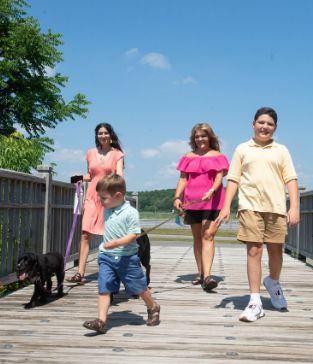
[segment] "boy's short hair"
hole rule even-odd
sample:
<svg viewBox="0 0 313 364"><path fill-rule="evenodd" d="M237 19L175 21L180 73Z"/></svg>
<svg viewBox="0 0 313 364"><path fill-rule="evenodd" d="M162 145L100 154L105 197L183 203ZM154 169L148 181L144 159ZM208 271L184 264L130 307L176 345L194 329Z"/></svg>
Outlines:
<svg viewBox="0 0 313 364"><path fill-rule="evenodd" d="M109 193L111 195L115 194L117 192L121 192L124 196L126 193L126 186L125 179L121 176L117 174L112 173L112 174L105 176L98 181L96 186L96 190L97 192L101 192L105 191Z"/></svg>
<svg viewBox="0 0 313 364"><path fill-rule="evenodd" d="M276 125L277 125L278 117L276 112L273 108L267 107L262 107L256 111L256 113L254 117L254 121L256 121L260 116L265 114L268 115L274 120L275 124Z"/></svg>

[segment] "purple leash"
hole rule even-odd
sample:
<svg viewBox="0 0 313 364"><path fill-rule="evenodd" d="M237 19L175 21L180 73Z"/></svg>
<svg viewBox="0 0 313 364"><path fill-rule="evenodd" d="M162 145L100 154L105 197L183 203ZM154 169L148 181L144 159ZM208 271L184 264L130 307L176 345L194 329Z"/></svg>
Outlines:
<svg viewBox="0 0 313 364"><path fill-rule="evenodd" d="M77 203L74 213L74 216L70 233L68 238L66 251L64 259L64 272L66 268L67 261L69 257L70 252L73 238L77 223L80 207L80 189L82 181L77 181L79 182L75 183L76 187Z"/></svg>

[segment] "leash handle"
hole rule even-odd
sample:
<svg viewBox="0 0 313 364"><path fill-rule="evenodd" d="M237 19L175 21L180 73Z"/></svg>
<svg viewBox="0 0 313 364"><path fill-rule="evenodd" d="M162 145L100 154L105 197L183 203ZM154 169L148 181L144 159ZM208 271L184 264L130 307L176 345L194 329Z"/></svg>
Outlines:
<svg viewBox="0 0 313 364"><path fill-rule="evenodd" d="M74 216L71 229L70 232L67 243L66 252L64 258L64 270L65 272L67 262L70 252L73 238L77 223L77 221L80 209L80 193L82 181L75 182L76 188L77 204L74 212Z"/></svg>

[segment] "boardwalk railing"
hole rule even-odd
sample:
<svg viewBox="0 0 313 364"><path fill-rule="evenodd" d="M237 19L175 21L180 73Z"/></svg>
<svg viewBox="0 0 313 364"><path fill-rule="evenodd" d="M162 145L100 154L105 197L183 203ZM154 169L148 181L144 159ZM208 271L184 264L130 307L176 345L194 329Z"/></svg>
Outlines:
<svg viewBox="0 0 313 364"><path fill-rule="evenodd" d="M20 254L27 251L42 253L50 251L60 251L64 256L69 235L72 226L75 191L75 186L71 184L53 180L51 167L42 166L38 168L39 176L0 169L0 277L2 282L7 283L16 281L15 270L16 262ZM81 227L81 220L79 217L72 243L70 261L78 260L78 251ZM91 250L97 249L102 236L93 236L90 245ZM136 205L136 197L127 197L131 204Z"/></svg>
<svg viewBox="0 0 313 364"><path fill-rule="evenodd" d="M301 192L300 197L300 224L296 228L288 229L288 242L285 246L287 251L299 258L312 262L311 261L313 258L313 191L306 192Z"/></svg>

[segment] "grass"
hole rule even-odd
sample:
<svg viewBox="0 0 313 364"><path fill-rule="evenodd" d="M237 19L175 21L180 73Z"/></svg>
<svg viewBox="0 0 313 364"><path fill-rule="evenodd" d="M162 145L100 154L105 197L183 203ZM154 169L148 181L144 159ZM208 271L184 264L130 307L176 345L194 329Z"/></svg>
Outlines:
<svg viewBox="0 0 313 364"><path fill-rule="evenodd" d="M175 214L171 211L160 211L156 212L146 211L139 211L140 217L140 219L155 220L163 220L167 219L171 217L175 218ZM235 221L237 220L236 215L237 214L232 214L231 219L231 220Z"/></svg>
<svg viewBox="0 0 313 364"><path fill-rule="evenodd" d="M183 237L184 236L192 237L190 229L170 228L169 229L165 228L160 228L152 231L148 234L157 235L179 235ZM231 230L223 229L224 230L219 230L216 235L216 236L223 237L232 237L236 238L236 236L237 232L235 230Z"/></svg>
<svg viewBox="0 0 313 364"><path fill-rule="evenodd" d="M191 237L179 236L181 237L173 237L167 236L169 237L159 236L161 237L155 236L149 237L149 238L151 242L157 241L158 242L181 242L191 243L192 239ZM216 241L216 244L224 243L228 244L232 244L236 243L237 245L238 241L235 239L233 240L220 240Z"/></svg>

